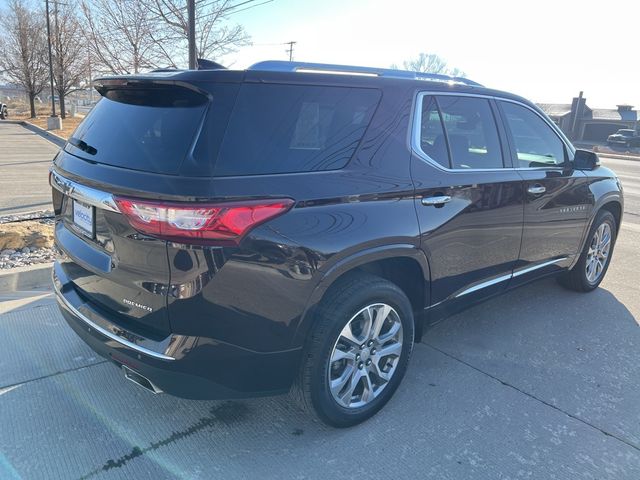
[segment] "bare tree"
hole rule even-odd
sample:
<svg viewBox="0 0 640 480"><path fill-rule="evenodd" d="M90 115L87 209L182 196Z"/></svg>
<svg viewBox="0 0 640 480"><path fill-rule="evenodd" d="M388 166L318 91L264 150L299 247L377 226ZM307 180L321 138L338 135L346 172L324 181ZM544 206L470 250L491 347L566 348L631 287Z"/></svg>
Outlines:
<svg viewBox="0 0 640 480"><path fill-rule="evenodd" d="M75 91L82 89L87 70L86 51L84 45L85 38L82 27L76 12L77 6L68 1L68 3L54 4L54 22L52 34L53 63L54 77L54 88L59 98L61 116L64 120L66 115L65 102L66 96Z"/></svg>
<svg viewBox="0 0 640 480"><path fill-rule="evenodd" d="M229 24L229 17L239 3L228 0L196 1L196 39L197 57L213 60L235 51L237 47L249 44L250 38L242 26ZM178 0L140 0L156 18L160 18L174 35L165 38L165 40L173 43L174 63L184 62L185 57L188 28L187 10L184 1ZM240 2L244 5L256 0ZM176 56L175 52L179 52Z"/></svg>
<svg viewBox="0 0 640 480"><path fill-rule="evenodd" d="M8 11L0 23L3 27L4 33L0 37L0 69L4 70L4 74L12 83L22 86L25 90L29 99L31 118L36 118L35 97L40 94L46 85L48 74L45 56L47 46L43 16L41 11L37 12L31 9L29 3L23 0L11 0L8 4Z"/></svg>
<svg viewBox="0 0 640 480"><path fill-rule="evenodd" d="M142 2L126 0L82 0L82 8L87 38L93 55L97 61L98 67L106 72L114 74L123 74L138 73L142 70L151 69L160 66L175 66L171 59L169 36L165 23L152 13Z"/></svg>
<svg viewBox="0 0 640 480"><path fill-rule="evenodd" d="M461 69L449 67L447 61L438 55L430 53L420 53L417 58L404 61L403 66L405 70L417 72L428 73L443 74L458 77L462 77L467 76ZM398 68L394 64L391 68Z"/></svg>

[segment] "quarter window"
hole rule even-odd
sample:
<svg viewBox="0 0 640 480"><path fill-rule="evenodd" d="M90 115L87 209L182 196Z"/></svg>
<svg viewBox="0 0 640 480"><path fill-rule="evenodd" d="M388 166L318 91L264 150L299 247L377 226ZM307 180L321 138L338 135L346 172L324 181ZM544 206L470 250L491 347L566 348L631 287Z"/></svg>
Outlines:
<svg viewBox="0 0 640 480"><path fill-rule="evenodd" d="M380 99L381 91L372 89L316 86L261 84L246 83L242 85L221 146L217 162L214 169L214 176L254 175L331 170L343 168L354 153L362 139Z"/></svg>
<svg viewBox="0 0 640 480"><path fill-rule="evenodd" d="M470 97L442 96L425 97L423 104L420 138L420 144L424 153L441 165L456 169L491 169L504 167L499 138L494 117L488 100Z"/></svg>
<svg viewBox="0 0 640 480"><path fill-rule="evenodd" d="M501 102L508 126L514 141L517 156L518 166L522 168L537 168L561 165L565 163L566 154L563 142L550 126L531 110L522 106L508 102Z"/></svg>

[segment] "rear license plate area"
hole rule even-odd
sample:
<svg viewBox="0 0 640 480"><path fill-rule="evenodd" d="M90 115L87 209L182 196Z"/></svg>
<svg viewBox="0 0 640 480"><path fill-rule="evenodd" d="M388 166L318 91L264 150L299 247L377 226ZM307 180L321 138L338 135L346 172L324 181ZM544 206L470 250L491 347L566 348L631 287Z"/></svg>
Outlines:
<svg viewBox="0 0 640 480"><path fill-rule="evenodd" d="M95 211L93 206L87 205L74 199L73 202L73 223L79 232L90 238L94 238L95 230Z"/></svg>

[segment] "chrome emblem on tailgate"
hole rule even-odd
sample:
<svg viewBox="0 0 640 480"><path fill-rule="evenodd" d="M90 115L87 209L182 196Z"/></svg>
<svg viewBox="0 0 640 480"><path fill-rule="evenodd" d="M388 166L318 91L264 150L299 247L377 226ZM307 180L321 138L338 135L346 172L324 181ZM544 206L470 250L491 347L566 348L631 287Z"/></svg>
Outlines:
<svg viewBox="0 0 640 480"><path fill-rule="evenodd" d="M125 298L125 299L122 300L124 304L138 308L150 312L154 311L153 310L152 308L146 305L141 304Z"/></svg>

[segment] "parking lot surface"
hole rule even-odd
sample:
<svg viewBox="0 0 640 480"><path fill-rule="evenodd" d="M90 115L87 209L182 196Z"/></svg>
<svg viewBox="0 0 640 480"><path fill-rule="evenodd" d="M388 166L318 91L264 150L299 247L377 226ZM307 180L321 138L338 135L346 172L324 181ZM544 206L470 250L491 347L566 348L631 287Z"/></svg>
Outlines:
<svg viewBox="0 0 640 480"><path fill-rule="evenodd" d="M66 326L49 292L6 293L0 306L0 437L0 479L36 479L293 478L297 479L356 478L516 479L640 479L640 285L638 281L640 228L623 227L608 275L601 287L590 295L565 291L553 279L537 282L463 312L433 327L416 347L408 374L392 401L374 419L351 429L335 430L312 421L285 397L232 401L187 401L164 395L153 396L125 379L118 368L98 357Z"/></svg>
<svg viewBox="0 0 640 480"><path fill-rule="evenodd" d="M0 122L0 173L2 180L2 187L0 191L0 217L19 213L51 209L51 192L48 183L48 172L52 159L60 148L33 131L19 124Z"/></svg>

